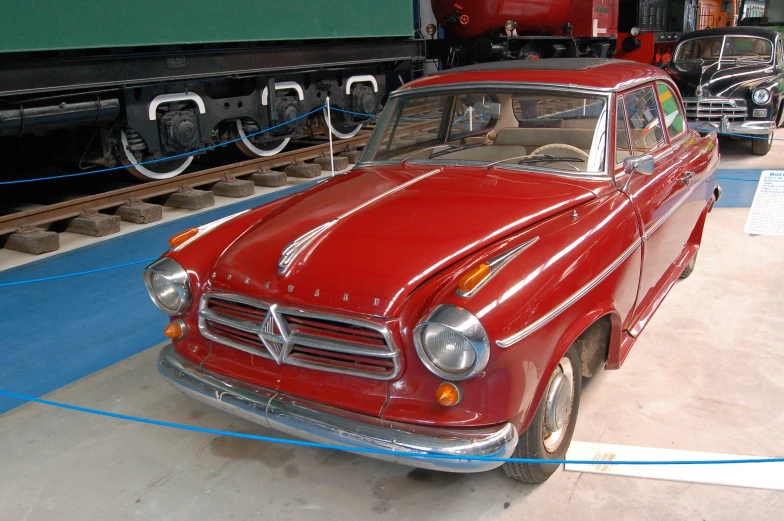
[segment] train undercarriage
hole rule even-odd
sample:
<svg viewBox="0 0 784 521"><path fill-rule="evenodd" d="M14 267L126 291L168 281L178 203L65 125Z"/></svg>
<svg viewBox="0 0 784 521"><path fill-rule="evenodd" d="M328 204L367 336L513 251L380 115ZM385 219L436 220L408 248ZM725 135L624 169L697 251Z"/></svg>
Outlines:
<svg viewBox="0 0 784 521"><path fill-rule="evenodd" d="M132 174L144 180L167 179L187 170L195 156L230 142L251 158L279 154L294 138L331 131L338 138L352 137L380 108L389 90L411 79L424 53L422 41L404 40L329 42L314 45L258 46L177 51L165 50L87 56L66 54L19 56L0 65L0 141L34 137L44 140L65 130L90 138L80 140L79 167L87 169L125 165ZM323 107L328 97L334 110L329 120Z"/></svg>

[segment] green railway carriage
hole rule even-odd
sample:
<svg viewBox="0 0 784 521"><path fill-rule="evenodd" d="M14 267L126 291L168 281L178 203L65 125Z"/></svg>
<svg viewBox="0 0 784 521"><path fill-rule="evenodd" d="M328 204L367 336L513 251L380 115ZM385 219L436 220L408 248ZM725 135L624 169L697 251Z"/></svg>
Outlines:
<svg viewBox="0 0 784 521"><path fill-rule="evenodd" d="M3 15L0 25L0 52L52 51L169 45L214 44L236 42L291 41L346 38L411 37L413 27L413 6L411 0L343 0L335 1L295 0L280 1L260 0L233 0L229 2L197 0L135 0L130 2L85 0L31 0L24 2L4 0Z"/></svg>
<svg viewBox="0 0 784 521"><path fill-rule="evenodd" d="M311 131L331 131L340 138L355 135L366 117L334 111L329 122L321 112L286 125L282 124L323 105L328 95L333 106L358 113L376 113L388 91L413 76L424 54L423 42L413 37L415 3L410 0L301 0L275 1L135 0L131 2L108 2L104 0L32 0L22 3L4 0L0 20L0 140L14 148L14 140L62 140L63 129L88 139L76 140L84 150L69 152L81 157L82 166L126 164L131 172L144 179L163 179L184 172L201 148L231 140L246 154L257 158L282 152L291 139ZM150 164L146 163L173 155L175 159ZM273 131L252 135L277 124Z"/></svg>

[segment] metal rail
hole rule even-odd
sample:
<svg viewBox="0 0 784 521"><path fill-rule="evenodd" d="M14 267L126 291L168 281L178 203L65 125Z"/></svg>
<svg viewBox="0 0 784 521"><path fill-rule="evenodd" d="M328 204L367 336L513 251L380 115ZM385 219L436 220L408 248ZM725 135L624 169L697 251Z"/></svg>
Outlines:
<svg viewBox="0 0 784 521"><path fill-rule="evenodd" d="M154 181L64 201L40 207L0 216L0 236L13 233L23 226L41 226L76 217L85 209L102 210L118 207L133 199L143 200L173 193L184 187L194 188L215 183L227 177L236 177L249 176L262 167L273 168L285 166L295 162L315 159L330 149L326 141L321 144L281 153L270 157L257 158L195 172L183 174L170 179ZM363 146L369 138L370 131L362 131L353 138L335 141L333 147L336 154L347 150L351 147ZM416 132L433 126L433 122L412 123L397 132Z"/></svg>

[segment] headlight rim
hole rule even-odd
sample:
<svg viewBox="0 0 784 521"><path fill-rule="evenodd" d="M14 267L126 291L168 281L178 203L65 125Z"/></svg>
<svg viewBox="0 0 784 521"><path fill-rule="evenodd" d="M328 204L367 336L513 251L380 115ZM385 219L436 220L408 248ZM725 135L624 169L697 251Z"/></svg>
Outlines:
<svg viewBox="0 0 784 521"><path fill-rule="evenodd" d="M758 87L752 91L751 97L753 102L758 105L765 105L769 103L771 99L771 93L769 89L762 87ZM756 98L756 94L759 92L765 92L765 97L764 101L758 101Z"/></svg>
<svg viewBox="0 0 784 521"><path fill-rule="evenodd" d="M192 303L192 293L190 279L186 270L176 261L168 257L162 257L151 264L143 271L142 276L146 288L151 299L158 309L169 316L174 316L179 315L188 310ZM174 286L180 299L180 305L175 311L163 305L158 297L157 293L153 288L152 279L155 274L159 274Z"/></svg>
<svg viewBox="0 0 784 521"><path fill-rule="evenodd" d="M437 306L414 328L413 335L415 348L420 359L428 370L439 377L449 381L458 381L470 378L484 370L489 362L490 350L490 342L486 330L477 317L464 308L449 304L442 304ZM475 360L473 365L462 373L452 373L442 370L434 364L428 355L420 339L423 328L429 324L436 324L452 330L466 338L475 351Z"/></svg>

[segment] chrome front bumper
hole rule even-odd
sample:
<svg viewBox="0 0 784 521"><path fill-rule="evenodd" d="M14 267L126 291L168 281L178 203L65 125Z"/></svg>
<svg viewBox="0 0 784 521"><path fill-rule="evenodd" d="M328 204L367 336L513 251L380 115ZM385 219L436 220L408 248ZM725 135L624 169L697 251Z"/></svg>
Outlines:
<svg viewBox="0 0 784 521"><path fill-rule="evenodd" d="M699 132L714 132L731 133L753 135L769 134L776 129L776 122L772 121L758 121L750 120L748 121L734 122L724 120L720 122L694 121L689 121L690 125Z"/></svg>
<svg viewBox="0 0 784 521"><path fill-rule="evenodd" d="M272 429L313 442L356 448L390 451L395 454L360 453L370 457L418 467L451 472L480 472L499 467L503 462L459 459L460 456L510 457L517 444L518 436L516 428L510 423L491 429L445 429L392 422L323 405L276 392L231 379L206 370L184 358L169 344L162 349L158 359L158 369L170 383L186 394L206 404ZM453 459L426 457L432 453L459 457Z"/></svg>

